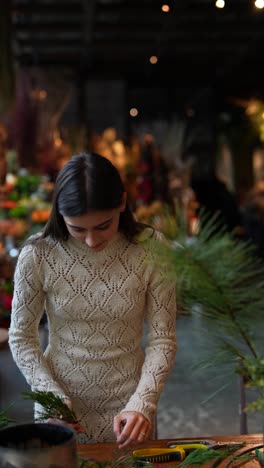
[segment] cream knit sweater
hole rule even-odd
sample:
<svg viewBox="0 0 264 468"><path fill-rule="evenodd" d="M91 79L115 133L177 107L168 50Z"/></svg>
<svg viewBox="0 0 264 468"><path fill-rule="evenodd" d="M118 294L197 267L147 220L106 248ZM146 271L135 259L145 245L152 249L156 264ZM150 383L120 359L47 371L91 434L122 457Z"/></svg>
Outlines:
<svg viewBox="0 0 264 468"><path fill-rule="evenodd" d="M15 285L9 341L13 358L33 390L43 390L70 397L75 411L86 431L79 442L101 442L114 440L113 417L122 410L139 411L151 420L155 413L158 400L166 379L174 361L176 349L175 322L176 318L175 291L174 285L163 277L160 271L151 260L147 239L135 244L130 242L119 232L103 251L93 252L84 244L71 237L63 243L47 238L23 248L18 259L15 275ZM49 343L44 355L40 348L38 326L44 311L48 314ZM145 320L147 324L147 342L144 354L141 345Z"/></svg>

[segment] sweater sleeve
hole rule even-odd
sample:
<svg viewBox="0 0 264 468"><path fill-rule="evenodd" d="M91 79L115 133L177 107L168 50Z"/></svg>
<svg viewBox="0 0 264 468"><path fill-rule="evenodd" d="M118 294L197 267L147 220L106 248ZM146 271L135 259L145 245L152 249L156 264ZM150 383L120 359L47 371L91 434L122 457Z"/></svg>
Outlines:
<svg viewBox="0 0 264 468"><path fill-rule="evenodd" d="M65 396L63 391L53 378L53 377L40 346L39 331L39 324L44 311L45 303L45 294L36 263L34 260L34 247L30 245L23 248L19 256L15 270L14 281L14 292L12 304L11 323L9 331L9 343L11 352L14 360L33 391L50 391Z"/></svg>
<svg viewBox="0 0 264 468"><path fill-rule="evenodd" d="M145 358L141 373L141 377L136 390L128 402L124 410L127 411L138 411L145 415L149 420L153 420L153 416L155 415L158 401L168 375L174 363L177 348L176 343L176 286L174 281L166 277L161 270L156 267L152 273L148 288L147 299L147 309L146 318L148 330L147 335L147 342L145 352Z"/></svg>

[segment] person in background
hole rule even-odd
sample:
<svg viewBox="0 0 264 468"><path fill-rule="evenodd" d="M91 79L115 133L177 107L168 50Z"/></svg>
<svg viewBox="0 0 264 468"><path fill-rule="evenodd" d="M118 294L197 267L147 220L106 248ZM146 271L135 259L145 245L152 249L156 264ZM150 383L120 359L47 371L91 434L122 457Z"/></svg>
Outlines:
<svg viewBox="0 0 264 468"><path fill-rule="evenodd" d="M208 142L201 142L193 145L189 150L189 155L193 160L191 182L191 186L195 194L199 207L198 213L203 212L210 216L216 215L218 220L219 226L223 226L226 230L231 232L240 231L241 221L240 211L234 194L229 191L225 183L220 180L216 174L215 167L215 150L214 145Z"/></svg>
<svg viewBox="0 0 264 468"><path fill-rule="evenodd" d="M51 215L42 233L30 239L22 249L15 269L11 328L9 332L9 344L14 359L33 391L51 391L63 397L68 405L76 413L84 433L78 436L81 443L112 441L116 440L120 447L143 442L152 436L154 420L161 391L174 362L176 350L176 306L174 281L166 279L161 268L154 260L153 239L159 239L160 235L151 228L136 222L127 203L125 190L118 171L108 159L94 153L82 153L72 157L60 171L56 181ZM45 309L48 319L49 343L44 353L39 347L38 326ZM147 343L143 351L142 342L145 321L147 325Z"/></svg>

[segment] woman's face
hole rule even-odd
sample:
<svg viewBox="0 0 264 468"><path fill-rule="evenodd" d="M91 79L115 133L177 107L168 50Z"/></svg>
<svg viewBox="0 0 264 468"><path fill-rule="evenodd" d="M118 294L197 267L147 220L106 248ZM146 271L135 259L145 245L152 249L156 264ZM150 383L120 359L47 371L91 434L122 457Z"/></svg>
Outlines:
<svg viewBox="0 0 264 468"><path fill-rule="evenodd" d="M67 228L70 235L84 243L94 251L102 251L118 232L120 213L125 210L126 198L124 195L124 200L120 207L109 210L99 211L93 211L77 217L73 217L63 216Z"/></svg>

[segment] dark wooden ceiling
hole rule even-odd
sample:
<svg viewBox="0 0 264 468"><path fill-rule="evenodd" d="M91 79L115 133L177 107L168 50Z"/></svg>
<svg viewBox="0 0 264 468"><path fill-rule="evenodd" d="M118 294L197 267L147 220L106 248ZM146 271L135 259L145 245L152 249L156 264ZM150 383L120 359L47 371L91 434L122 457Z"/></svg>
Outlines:
<svg viewBox="0 0 264 468"><path fill-rule="evenodd" d="M122 79L143 84L148 82L184 84L188 85L207 84L242 90L251 90L263 94L264 84L264 62L263 58L264 28L264 10L255 9L254 0L226 0L226 8L217 10L213 0L174 0L169 2L157 0L13 0L12 5L13 44L15 57L19 65L68 69L78 76L90 78ZM155 54L159 58L157 65L151 65L148 58ZM170 13L163 13L160 6L166 2L170 7Z"/></svg>

